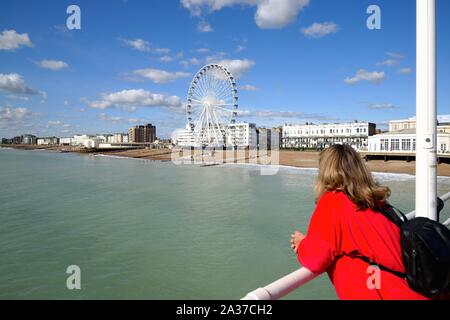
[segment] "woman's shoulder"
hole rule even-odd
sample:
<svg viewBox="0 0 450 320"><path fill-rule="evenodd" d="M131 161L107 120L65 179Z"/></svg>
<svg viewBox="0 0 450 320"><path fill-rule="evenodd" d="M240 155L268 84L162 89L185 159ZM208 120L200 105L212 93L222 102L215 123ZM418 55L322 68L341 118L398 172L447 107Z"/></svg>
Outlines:
<svg viewBox="0 0 450 320"><path fill-rule="evenodd" d="M325 202L331 201L335 202L336 201L343 201L348 200L348 198L345 193L339 190L335 190L333 191L328 191L323 194L319 200L320 201L327 201Z"/></svg>

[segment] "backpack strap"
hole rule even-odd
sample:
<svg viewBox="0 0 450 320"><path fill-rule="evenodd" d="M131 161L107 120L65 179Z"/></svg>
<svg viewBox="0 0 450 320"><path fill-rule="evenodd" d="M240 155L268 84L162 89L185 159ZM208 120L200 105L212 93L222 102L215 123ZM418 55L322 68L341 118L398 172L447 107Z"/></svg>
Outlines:
<svg viewBox="0 0 450 320"><path fill-rule="evenodd" d="M379 269L390 273L402 279L406 279L407 277L408 276L404 273L395 271L382 265L377 263L373 261L367 257L358 255L359 256L348 256L350 257L359 259L367 263L372 266L378 267Z"/></svg>
<svg viewBox="0 0 450 320"><path fill-rule="evenodd" d="M378 207L377 211L384 215L386 218L395 224L399 227L404 223L408 221L408 219L404 213L390 204L386 201L383 204Z"/></svg>

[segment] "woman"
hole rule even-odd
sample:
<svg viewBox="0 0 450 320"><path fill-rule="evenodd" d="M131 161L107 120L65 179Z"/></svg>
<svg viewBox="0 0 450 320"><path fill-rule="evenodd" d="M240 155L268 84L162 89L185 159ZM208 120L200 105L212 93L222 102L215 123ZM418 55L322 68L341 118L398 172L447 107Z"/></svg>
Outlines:
<svg viewBox="0 0 450 320"><path fill-rule="evenodd" d="M326 271L340 299L383 299L428 299L409 288L406 280L390 272L377 269L358 257L365 257L398 273L404 273L400 243L400 229L377 210L390 197L390 189L377 184L358 153L350 145L335 145L321 152L319 160L319 173L316 186L317 206L311 219L309 228L306 236L297 231L291 237L291 247L297 253L299 262L314 273L319 274Z"/></svg>

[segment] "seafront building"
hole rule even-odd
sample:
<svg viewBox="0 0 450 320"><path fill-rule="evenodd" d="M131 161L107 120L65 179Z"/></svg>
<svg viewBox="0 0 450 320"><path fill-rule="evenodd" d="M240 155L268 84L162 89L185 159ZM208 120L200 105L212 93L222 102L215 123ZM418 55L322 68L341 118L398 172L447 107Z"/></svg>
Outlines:
<svg viewBox="0 0 450 320"><path fill-rule="evenodd" d="M241 122L243 123L234 123L224 126L225 137L226 145L230 147L237 148L256 148L258 142L256 125L253 123ZM182 147L197 147L199 146L195 136L189 126L187 124L185 129L180 129L176 130L172 136L172 142L176 145Z"/></svg>
<svg viewBox="0 0 450 320"><path fill-rule="evenodd" d="M359 151L367 150L368 146L369 137L373 136L376 132L376 126L374 123L366 122L360 122L356 121L351 123L317 124L307 123L303 125L297 125L285 124L282 128L282 147L285 148L297 149L301 148L308 149L323 149L335 144L343 144L345 143L350 145Z"/></svg>
<svg viewBox="0 0 450 320"><path fill-rule="evenodd" d="M22 142L20 143L28 145L32 145L37 143L37 137L33 135L32 135L27 134L22 136Z"/></svg>
<svg viewBox="0 0 450 320"><path fill-rule="evenodd" d="M389 121L389 132L372 136L369 139L369 147L368 152L373 154L398 155L404 155L408 154L412 155L416 153L416 118L408 118L410 119L394 120ZM441 155L450 155L450 116L438 116L437 133L437 153Z"/></svg>
<svg viewBox="0 0 450 320"><path fill-rule="evenodd" d="M250 148L254 149L257 145L257 134L256 125L253 123L242 122L244 123L239 123L229 124L227 130L226 141L227 145L236 148Z"/></svg>
<svg viewBox="0 0 450 320"><path fill-rule="evenodd" d="M398 120L393 120L389 121L389 132L395 132L404 130L409 129L416 129L416 119L414 116L413 118ZM441 133L450 133L450 115L442 115L437 117L438 121L437 126L437 131Z"/></svg>
<svg viewBox="0 0 450 320"><path fill-rule="evenodd" d="M42 138L37 138L37 145L58 145L60 142L58 137L46 137Z"/></svg>
<svg viewBox="0 0 450 320"><path fill-rule="evenodd" d="M375 153L398 154L414 154L416 151L416 129L406 129L398 131L385 133L373 136L369 138L369 152ZM437 154L450 154L450 133L437 133Z"/></svg>
<svg viewBox="0 0 450 320"><path fill-rule="evenodd" d="M129 135L124 133L114 133L116 134L108 135L107 137L107 141L105 142L114 144L119 143L128 143L129 141Z"/></svg>
<svg viewBox="0 0 450 320"><path fill-rule="evenodd" d="M127 142L136 143L152 143L157 139L156 136L156 127L151 124L148 124L144 125L140 125L133 127L128 130L129 141Z"/></svg>

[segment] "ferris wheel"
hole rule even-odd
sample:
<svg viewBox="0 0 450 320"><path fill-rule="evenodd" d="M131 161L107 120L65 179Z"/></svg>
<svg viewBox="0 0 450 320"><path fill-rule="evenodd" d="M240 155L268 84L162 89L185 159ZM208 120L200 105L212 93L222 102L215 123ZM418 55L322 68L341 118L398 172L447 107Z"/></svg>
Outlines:
<svg viewBox="0 0 450 320"><path fill-rule="evenodd" d="M228 129L230 124L234 124L237 114L238 104L237 87L235 79L231 73L223 66L216 64L210 64L203 67L194 77L192 81L188 92L187 109L187 116L188 126L195 142L196 146L222 146L226 144L226 138Z"/></svg>

